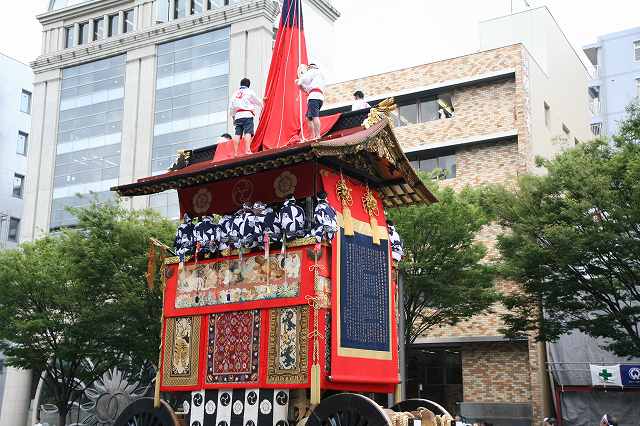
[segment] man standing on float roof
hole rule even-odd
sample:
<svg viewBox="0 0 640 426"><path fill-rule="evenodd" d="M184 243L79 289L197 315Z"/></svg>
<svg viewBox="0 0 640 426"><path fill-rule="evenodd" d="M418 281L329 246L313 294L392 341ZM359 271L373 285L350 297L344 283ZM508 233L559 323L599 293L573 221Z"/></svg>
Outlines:
<svg viewBox="0 0 640 426"><path fill-rule="evenodd" d="M238 157L240 139L243 139L244 143L242 150L242 154L251 154L251 144L254 133L254 119L258 108L262 108L262 102L250 88L250 80L247 78L243 78L240 83L240 88L233 94L229 108L234 122L235 130L233 139L234 143L234 157Z"/></svg>
<svg viewBox="0 0 640 426"><path fill-rule="evenodd" d="M316 64L310 63L306 70L302 69L300 74L300 78L296 80L296 84L304 91L308 94L308 103L306 117L310 122L312 130L312 139L316 140L320 139L320 131L321 127L320 116L320 110L324 101L325 80L323 75Z"/></svg>

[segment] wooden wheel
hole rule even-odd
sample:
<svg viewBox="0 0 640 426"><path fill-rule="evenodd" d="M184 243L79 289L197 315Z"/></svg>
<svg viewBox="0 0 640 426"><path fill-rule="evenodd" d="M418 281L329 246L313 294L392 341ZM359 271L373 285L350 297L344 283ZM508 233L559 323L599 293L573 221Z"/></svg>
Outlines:
<svg viewBox="0 0 640 426"><path fill-rule="evenodd" d="M154 402L153 398L142 398L135 401L125 409L115 422L115 426L179 426L179 422L172 409L165 401L161 401L160 408L154 408Z"/></svg>
<svg viewBox="0 0 640 426"><path fill-rule="evenodd" d="M402 401L395 405L391 407L391 410L398 412L410 412L415 411L419 408L425 408L433 410L434 407L438 412L434 414L450 415L444 407L437 403L426 399L415 398Z"/></svg>
<svg viewBox="0 0 640 426"><path fill-rule="evenodd" d="M313 411L305 426L390 426L390 420L383 410L372 400L362 395L350 393L343 393L334 395L323 400L320 403Z"/></svg>

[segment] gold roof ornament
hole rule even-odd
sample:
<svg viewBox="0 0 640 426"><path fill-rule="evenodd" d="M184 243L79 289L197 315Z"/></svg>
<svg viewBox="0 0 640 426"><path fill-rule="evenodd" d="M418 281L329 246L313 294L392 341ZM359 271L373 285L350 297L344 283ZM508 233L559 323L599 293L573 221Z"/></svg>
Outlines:
<svg viewBox="0 0 640 426"><path fill-rule="evenodd" d="M368 116L362 124L365 129L368 129L375 124L386 118L391 126L393 122L391 118L391 112L395 110L397 106L393 97L392 98L388 98L382 101L376 106L371 108Z"/></svg>
<svg viewBox="0 0 640 426"><path fill-rule="evenodd" d="M177 151L177 157L176 159L169 169L171 171L179 170L188 166L191 162L192 150L183 149Z"/></svg>

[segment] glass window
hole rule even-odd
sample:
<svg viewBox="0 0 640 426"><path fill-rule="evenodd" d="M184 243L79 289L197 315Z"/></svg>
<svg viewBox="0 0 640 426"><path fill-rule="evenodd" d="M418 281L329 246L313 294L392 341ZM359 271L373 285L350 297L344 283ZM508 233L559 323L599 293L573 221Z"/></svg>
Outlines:
<svg viewBox="0 0 640 426"><path fill-rule="evenodd" d="M187 7L189 0L175 0L174 9L173 15L174 19L184 18L187 14L188 7Z"/></svg>
<svg viewBox="0 0 640 426"><path fill-rule="evenodd" d="M157 174L166 171L175 158L178 149L194 149L213 144L219 135L225 132L227 126L229 54L229 29L225 28L159 45L157 61L154 134L152 153L152 172ZM169 217L177 217L179 213L177 194L173 192L151 195L151 206L162 214Z"/></svg>
<svg viewBox="0 0 640 426"><path fill-rule="evenodd" d="M58 120L58 132L53 183L53 198L50 228L54 229L75 224L75 218L65 211L65 207L86 205L91 202L93 194L105 193L104 200L109 199L109 188L117 184L119 175L124 86L124 55L114 57L63 69L62 87ZM76 194L87 195L79 205Z"/></svg>
<svg viewBox="0 0 640 426"><path fill-rule="evenodd" d="M418 108L417 104L414 103L406 105L402 105L398 107L398 127L404 126L408 124L414 124L418 122Z"/></svg>
<svg viewBox="0 0 640 426"><path fill-rule="evenodd" d="M640 61L640 40L636 41L635 41L633 45L634 47L634 60L636 61Z"/></svg>
<svg viewBox="0 0 640 426"><path fill-rule="evenodd" d="M13 197L18 198L23 198L25 177L23 175L19 174L15 173L17 174L14 174L13 187Z"/></svg>
<svg viewBox="0 0 640 426"><path fill-rule="evenodd" d="M443 155L435 156L431 152L422 151L420 152L408 153L407 156L411 161L412 166L417 170L430 174L435 179L444 179L455 178L457 173L456 166L456 159L455 152L447 153Z"/></svg>
<svg viewBox="0 0 640 426"><path fill-rule="evenodd" d="M134 10L132 9L124 12L124 30L123 28L124 33L126 33L133 32L135 28L134 25L135 24L134 19Z"/></svg>
<svg viewBox="0 0 640 426"><path fill-rule="evenodd" d="M104 18L99 18L94 20L93 37L92 41L100 40L104 38Z"/></svg>
<svg viewBox="0 0 640 426"><path fill-rule="evenodd" d="M636 97L640 97L640 78L638 78L635 80L636 86Z"/></svg>
<svg viewBox="0 0 640 426"><path fill-rule="evenodd" d="M436 100L429 100L420 102L420 122L424 122L436 120L439 118L439 106Z"/></svg>
<svg viewBox="0 0 640 426"><path fill-rule="evenodd" d="M112 15L108 17L109 22L108 23L108 37L116 36L119 32L118 28L119 24L119 16L117 15Z"/></svg>
<svg viewBox="0 0 640 426"><path fill-rule="evenodd" d="M85 23L81 23L79 24L78 45L82 45L87 43L89 40L89 33L88 35L89 28L89 24L90 23L86 22Z"/></svg>
<svg viewBox="0 0 640 426"><path fill-rule="evenodd" d="M27 151L28 141L28 134L24 132L19 131L18 134L16 153L22 155L26 155Z"/></svg>
<svg viewBox="0 0 640 426"><path fill-rule="evenodd" d="M23 89L21 92L20 105L20 111L24 113L31 114L31 103L32 93L28 91Z"/></svg>
<svg viewBox="0 0 640 426"><path fill-rule="evenodd" d="M19 218L11 217L9 221L8 240L14 242L18 242L19 234L20 220Z"/></svg>
<svg viewBox="0 0 640 426"><path fill-rule="evenodd" d="M204 10L204 0L191 0L191 14L199 14L203 12Z"/></svg>
<svg viewBox="0 0 640 426"><path fill-rule="evenodd" d="M229 0L208 0L208 8L209 10L222 7L227 6L230 4Z"/></svg>
<svg viewBox="0 0 640 426"><path fill-rule="evenodd" d="M74 46L74 27L72 26L70 27L65 27L64 32L65 30L65 48L70 48Z"/></svg>

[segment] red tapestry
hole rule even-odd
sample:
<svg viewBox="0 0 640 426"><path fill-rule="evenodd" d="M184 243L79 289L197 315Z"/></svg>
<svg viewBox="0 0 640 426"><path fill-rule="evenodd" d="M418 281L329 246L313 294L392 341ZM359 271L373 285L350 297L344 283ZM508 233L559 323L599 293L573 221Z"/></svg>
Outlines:
<svg viewBox="0 0 640 426"><path fill-rule="evenodd" d="M229 312L209 315L206 384L258 383L258 377L260 334L260 310Z"/></svg>

